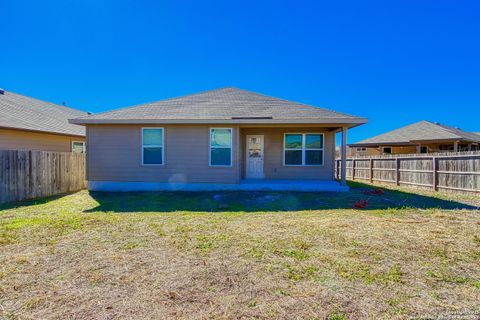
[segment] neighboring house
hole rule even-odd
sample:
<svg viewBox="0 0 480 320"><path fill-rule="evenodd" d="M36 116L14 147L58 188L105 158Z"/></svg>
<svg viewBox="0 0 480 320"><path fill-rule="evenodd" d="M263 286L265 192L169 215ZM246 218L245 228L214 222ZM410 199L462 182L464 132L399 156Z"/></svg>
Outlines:
<svg viewBox="0 0 480 320"><path fill-rule="evenodd" d="M82 126L70 124L67 119L88 115L86 113L73 109L21 95L0 89L0 150L32 150L74 152L84 152L85 148L85 128Z"/></svg>
<svg viewBox="0 0 480 320"><path fill-rule="evenodd" d="M444 152L472 151L479 150L480 139L480 135L476 133L468 132L452 127L433 122L425 121L421 121L410 125L349 145L349 156L393 154L429 153Z"/></svg>
<svg viewBox="0 0 480 320"><path fill-rule="evenodd" d="M83 117L70 120L71 123L85 125L87 130L87 176L90 190L145 190L178 189L192 190L219 189L250 190L259 188L311 190L345 190L334 179L335 133L341 130L345 136L346 129L366 123L366 119L234 88L224 88Z"/></svg>

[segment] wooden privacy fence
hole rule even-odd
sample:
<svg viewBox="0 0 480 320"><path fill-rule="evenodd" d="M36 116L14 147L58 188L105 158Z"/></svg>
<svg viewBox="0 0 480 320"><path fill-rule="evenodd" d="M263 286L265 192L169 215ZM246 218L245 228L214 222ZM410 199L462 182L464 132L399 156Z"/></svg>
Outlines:
<svg viewBox="0 0 480 320"><path fill-rule="evenodd" d="M466 152L464 153L427 154L391 155L350 158L346 160L346 178L350 180L361 180L371 182L395 183L397 185L406 185L433 188L435 190L441 189L468 192L480 192L480 152ZM337 178L340 178L341 166L341 159L336 159L336 172Z"/></svg>
<svg viewBox="0 0 480 320"><path fill-rule="evenodd" d="M0 203L12 202L22 200L54 195L56 194L77 191L86 188L85 173L85 155L76 153L39 151L22 151L0 150Z"/></svg>

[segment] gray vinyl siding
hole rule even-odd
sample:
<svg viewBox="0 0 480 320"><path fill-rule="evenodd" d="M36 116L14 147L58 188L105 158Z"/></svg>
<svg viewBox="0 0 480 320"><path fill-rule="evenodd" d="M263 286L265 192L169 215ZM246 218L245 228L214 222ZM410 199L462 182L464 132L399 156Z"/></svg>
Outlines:
<svg viewBox="0 0 480 320"><path fill-rule="evenodd" d="M194 124L182 125L157 125L165 129L164 157L164 165L145 166L141 164L141 127L156 127L151 125L88 125L87 134L87 177L89 181L138 182L166 182L179 183L183 182L204 183L238 183L245 175L245 142L247 134L263 134L265 138L264 170L266 179L299 179L332 180L334 176L334 133L324 128L295 128L275 127L241 128L236 125L198 125ZM323 166L292 167L283 165L283 136L284 132L319 132L324 134L324 162ZM209 129L214 127L232 128L232 167L209 167Z"/></svg>
<svg viewBox="0 0 480 320"><path fill-rule="evenodd" d="M324 128L315 127L309 128L293 128L272 127L270 128L245 128L241 129L242 150L246 150L246 135L264 135L264 169L265 179L294 179L317 180L330 180L334 179L334 164L335 146L334 133ZM285 133L324 133L324 164L321 166L283 166L283 141ZM242 161L242 176L245 177L245 161Z"/></svg>
<svg viewBox="0 0 480 320"><path fill-rule="evenodd" d="M140 126L136 125L89 125L88 130L88 148L87 153L88 161L87 178L91 181L142 182L163 182L180 183L184 182L203 183L238 183L240 178L238 163L237 144L238 127L234 126L182 125L160 125L156 127L163 127L165 136L164 149L164 165L141 165L141 158L142 147L141 142L141 127L155 127L151 125ZM215 167L209 166L209 130L213 127L231 127L233 135L232 158L232 167Z"/></svg>

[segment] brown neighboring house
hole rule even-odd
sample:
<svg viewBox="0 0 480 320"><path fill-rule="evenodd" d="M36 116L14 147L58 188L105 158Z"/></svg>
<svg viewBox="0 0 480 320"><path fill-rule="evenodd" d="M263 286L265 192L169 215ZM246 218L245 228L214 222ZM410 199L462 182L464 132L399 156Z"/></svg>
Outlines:
<svg viewBox="0 0 480 320"><path fill-rule="evenodd" d="M334 181L335 133L341 130L345 136L346 129L366 123L366 119L234 88L225 88L136 106L74 119L69 122L86 126L87 132L87 177L90 189L115 191L179 189L188 190L257 190L261 189L278 190L324 190L345 191L349 188Z"/></svg>
<svg viewBox="0 0 480 320"><path fill-rule="evenodd" d="M67 119L88 115L87 113L63 106L58 105L0 89L0 150L32 150L74 152L84 152L85 148L85 128L82 126L70 124Z"/></svg>
<svg viewBox="0 0 480 320"><path fill-rule="evenodd" d="M441 152L449 152L470 151L479 150L480 140L480 134L464 131L458 128L448 126L438 123L426 121L421 121L353 144L349 144L349 156L392 154L434 153Z"/></svg>

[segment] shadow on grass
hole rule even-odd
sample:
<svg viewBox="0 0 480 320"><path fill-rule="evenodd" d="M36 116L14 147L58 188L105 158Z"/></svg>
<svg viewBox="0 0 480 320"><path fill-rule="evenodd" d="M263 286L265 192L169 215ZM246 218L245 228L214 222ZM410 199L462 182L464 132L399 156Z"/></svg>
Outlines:
<svg viewBox="0 0 480 320"><path fill-rule="evenodd" d="M474 210L479 208L463 203L414 193L363 184L355 182L351 184L351 192L274 192L262 191L256 192L246 191L190 192L127 192L123 193L103 192L90 192L90 194L100 205L86 212L94 212L102 211L111 212L163 212L186 211L231 212L288 211L341 209L351 209L356 202L363 199L368 201L368 206L364 210L388 209L409 207L426 209L430 208L453 209L467 209ZM381 189L384 193L380 195L367 195L368 190Z"/></svg>
<svg viewBox="0 0 480 320"><path fill-rule="evenodd" d="M51 196L33 199L25 200L14 202L10 202L2 204L0 204L0 211L10 209L23 207L28 206L45 204L50 202L61 198L72 193L61 193L63 194L59 194Z"/></svg>

